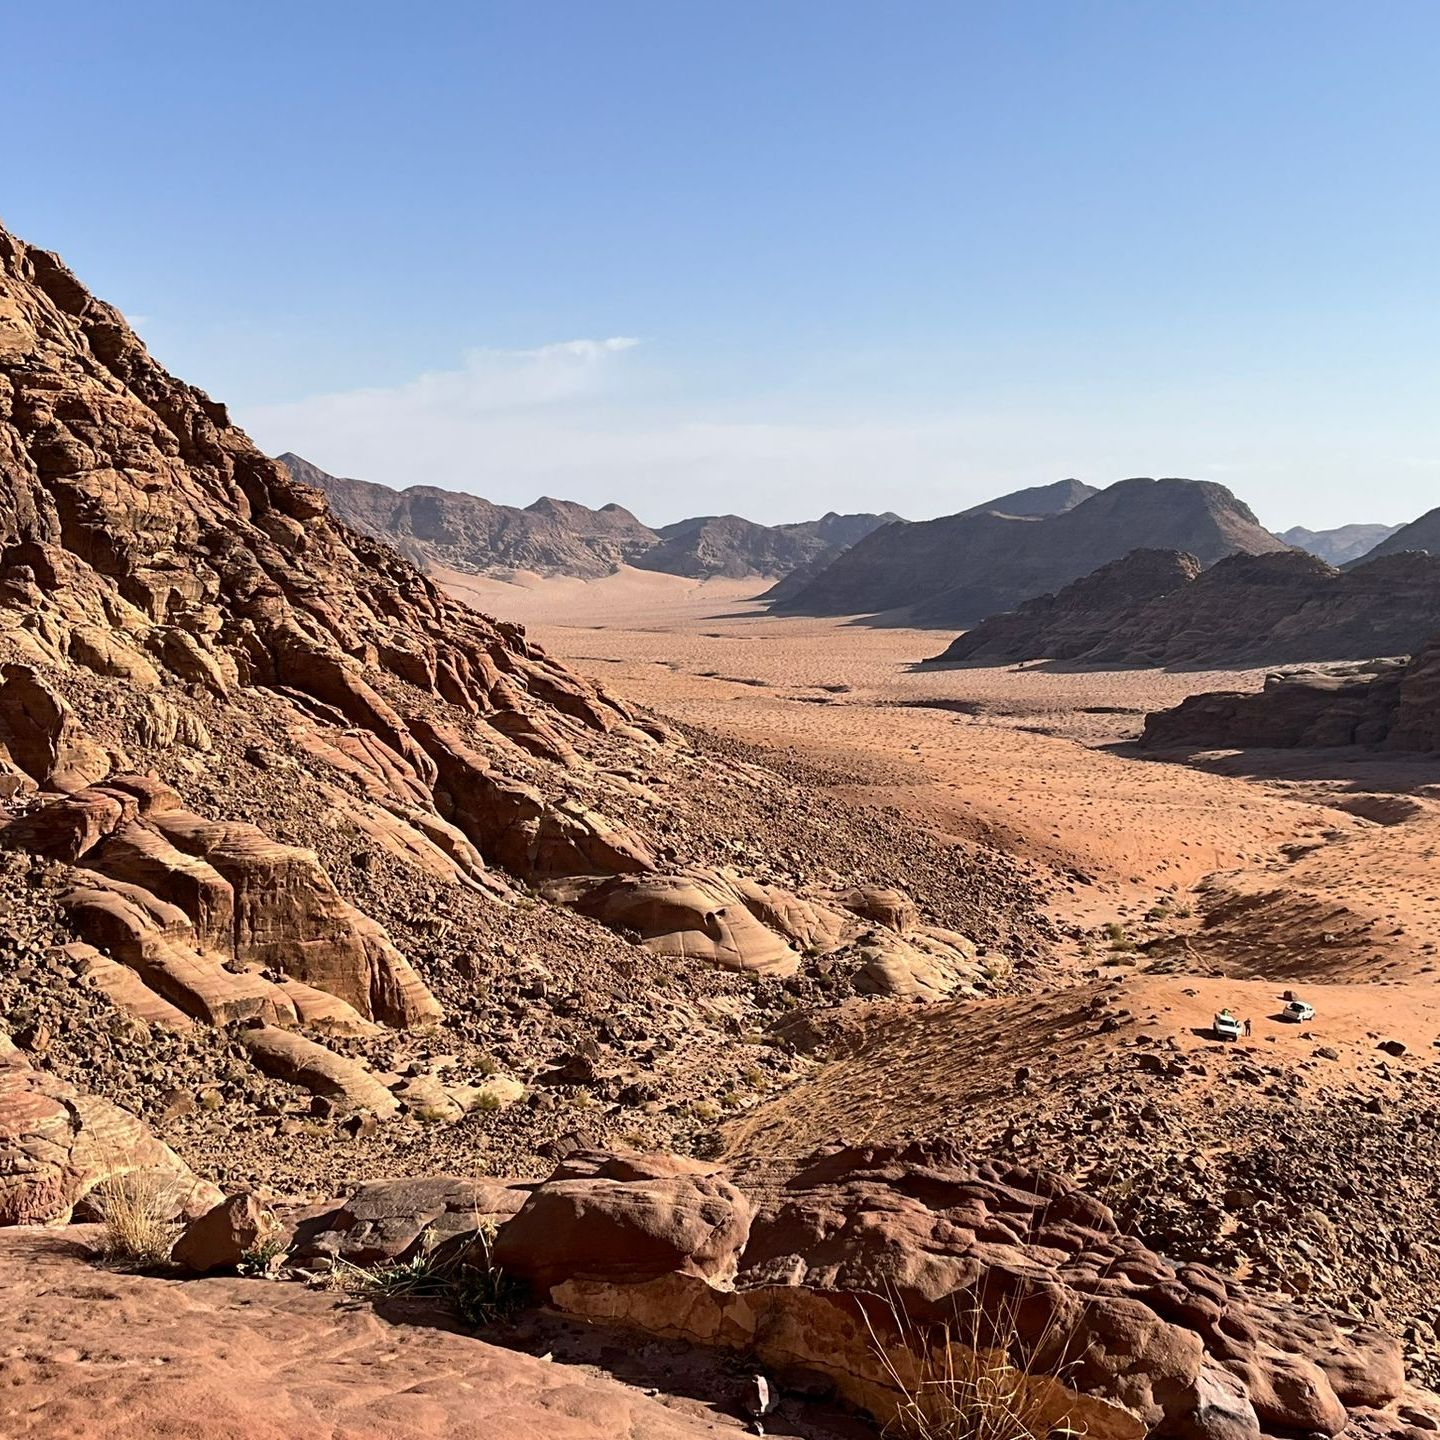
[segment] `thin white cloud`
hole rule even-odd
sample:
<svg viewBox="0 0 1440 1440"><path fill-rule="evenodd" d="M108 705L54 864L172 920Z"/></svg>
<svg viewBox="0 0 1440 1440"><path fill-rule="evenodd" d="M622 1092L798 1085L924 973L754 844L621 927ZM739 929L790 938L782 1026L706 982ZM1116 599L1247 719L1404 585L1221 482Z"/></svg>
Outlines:
<svg viewBox="0 0 1440 1440"><path fill-rule="evenodd" d="M1283 429L1257 431L1242 424L1217 445L1217 429L1188 399L1153 406L1142 418L1129 407L1061 393L986 406L961 401L898 414L894 406L851 399L803 406L759 393L740 402L681 395L685 387L635 356L648 353L635 337L572 339L526 349L473 348L456 368L429 372L393 385L237 410L238 419L269 453L292 450L333 472L402 487L419 483L466 491L515 505L549 494L599 506L611 499L657 525L695 513L734 511L766 522L801 519L831 510L895 510L914 518L953 512L1001 492L1070 475L1100 486L1130 475L1186 475L1226 483L1278 528L1301 521L1315 528L1415 508L1400 494L1416 485L1429 461L1406 460L1418 479L1389 496L1355 496L1357 456L1337 448L1323 454ZM1363 469L1383 473L1378 449L1366 446Z"/></svg>

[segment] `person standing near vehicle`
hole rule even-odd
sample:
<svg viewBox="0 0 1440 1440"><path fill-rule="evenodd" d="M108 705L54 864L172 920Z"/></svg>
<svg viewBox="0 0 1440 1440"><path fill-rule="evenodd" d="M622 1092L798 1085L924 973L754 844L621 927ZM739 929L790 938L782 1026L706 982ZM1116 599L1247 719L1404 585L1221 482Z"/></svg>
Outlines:
<svg viewBox="0 0 1440 1440"><path fill-rule="evenodd" d="M1243 1023L1243 1029L1245 1038L1250 1038L1252 1031L1251 1019L1246 1018Z"/></svg>

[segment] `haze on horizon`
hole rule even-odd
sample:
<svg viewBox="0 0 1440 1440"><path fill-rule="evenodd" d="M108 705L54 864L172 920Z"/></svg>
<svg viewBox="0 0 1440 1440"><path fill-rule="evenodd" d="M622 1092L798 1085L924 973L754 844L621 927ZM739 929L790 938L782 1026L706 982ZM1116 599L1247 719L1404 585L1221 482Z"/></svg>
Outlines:
<svg viewBox="0 0 1440 1440"><path fill-rule="evenodd" d="M946 514L1006 490L1072 476L1100 486L1129 475L1182 475L1227 483L1273 528L1406 521L1440 501L1440 422L1436 409L1440 7L1412 0L1371 7L1321 0L1188 6L1097 0L1039 6L798 0L771 7L613 3L255 4L232 8L79 3L10 13L0 73L13 114L30 116L7 149L2 214L17 234L59 253L133 320L161 362L212 392L268 451L295 450L331 472L397 485L434 483L524 505L543 492L596 505L615 499L653 525L712 510L783 522L834 509Z"/></svg>

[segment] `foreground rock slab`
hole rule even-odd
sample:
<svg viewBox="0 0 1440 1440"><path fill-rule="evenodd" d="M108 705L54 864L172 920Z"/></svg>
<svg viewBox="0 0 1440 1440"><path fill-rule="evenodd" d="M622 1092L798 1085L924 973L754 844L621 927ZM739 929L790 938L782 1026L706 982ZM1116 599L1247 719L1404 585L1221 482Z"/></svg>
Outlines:
<svg viewBox="0 0 1440 1440"><path fill-rule="evenodd" d="M6 1344L0 1358L0 1432L9 1440L252 1440L594 1440L680 1440L741 1432L738 1422L675 1410L611 1380L510 1351L426 1324L395 1324L338 1297L293 1286L230 1278L185 1283L95 1270L82 1244L95 1231L79 1227L63 1232L19 1228L0 1233L0 1289L6 1296Z"/></svg>
<svg viewBox="0 0 1440 1440"><path fill-rule="evenodd" d="M485 1255L529 1285L533 1299L583 1321L743 1357L778 1376L822 1376L838 1394L885 1425L944 1375L997 1374L1022 1394L1026 1428L1065 1429L1111 1440L1254 1440L1277 1432L1323 1435L1408 1428L1395 1417L1407 1394L1400 1341L1375 1326L1338 1324L1321 1311L1255 1292L1203 1265L1173 1263L1119 1229L1110 1210L1058 1174L975 1162L941 1142L897 1147L828 1147L800 1160L753 1167L737 1185L721 1167L672 1157L576 1152L527 1194ZM455 1237L457 1180L375 1191L387 1228L413 1248L432 1215L439 1240ZM342 1209L318 1220L320 1250L352 1244L357 1225ZM409 1225L393 1212L411 1198L420 1206Z"/></svg>

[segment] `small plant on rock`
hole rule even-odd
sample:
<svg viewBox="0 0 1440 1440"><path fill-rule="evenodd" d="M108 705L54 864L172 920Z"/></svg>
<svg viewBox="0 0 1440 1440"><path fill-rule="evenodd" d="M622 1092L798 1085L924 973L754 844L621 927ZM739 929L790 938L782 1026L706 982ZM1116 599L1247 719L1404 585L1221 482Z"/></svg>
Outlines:
<svg viewBox="0 0 1440 1440"><path fill-rule="evenodd" d="M236 1269L241 1275L260 1278L272 1275L285 1255L287 1247L283 1236L276 1235L261 1240L253 1247L242 1254Z"/></svg>
<svg viewBox="0 0 1440 1440"><path fill-rule="evenodd" d="M489 1219L478 1222L476 1239L465 1249L450 1248L442 1253L425 1242L408 1260L363 1267L338 1258L330 1273L330 1287L373 1300L392 1299L429 1300L447 1304L465 1321L476 1328L509 1321L525 1305L526 1293L522 1283L493 1263L492 1251L496 1225Z"/></svg>

